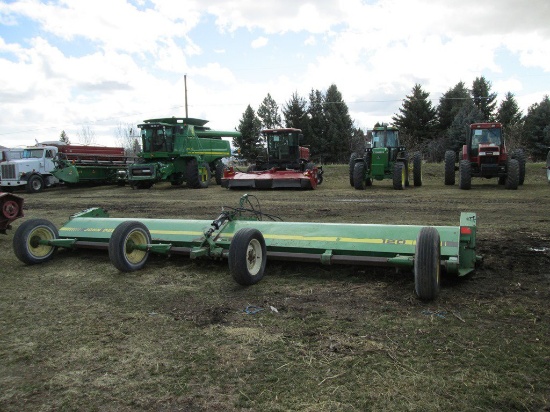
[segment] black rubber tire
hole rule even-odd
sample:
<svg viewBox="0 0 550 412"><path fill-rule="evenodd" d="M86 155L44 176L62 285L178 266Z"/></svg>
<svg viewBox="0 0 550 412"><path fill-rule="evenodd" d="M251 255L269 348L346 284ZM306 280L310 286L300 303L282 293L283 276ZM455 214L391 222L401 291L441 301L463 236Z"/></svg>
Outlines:
<svg viewBox="0 0 550 412"><path fill-rule="evenodd" d="M200 168L203 172L203 173L199 170L199 166L196 159L190 159L187 163L186 168L187 186L196 189L207 188L209 184L210 177L210 169L207 163L203 163Z"/></svg>
<svg viewBox="0 0 550 412"><path fill-rule="evenodd" d="M405 186L405 167L404 163L400 162L395 162L393 170L393 188L396 190L403 190Z"/></svg>
<svg viewBox="0 0 550 412"><path fill-rule="evenodd" d="M506 177L504 176L499 176L498 179L498 185L504 185L506 181Z"/></svg>
<svg viewBox="0 0 550 412"><path fill-rule="evenodd" d="M365 163L362 161L360 161L355 163L353 173L353 187L357 190L364 190L365 188Z"/></svg>
<svg viewBox="0 0 550 412"><path fill-rule="evenodd" d="M44 219L31 219L22 223L15 232L13 239L13 247L16 257L22 262L26 264L36 264L43 263L50 260L58 247L38 244L39 240L53 240L59 237L57 228L49 221Z"/></svg>
<svg viewBox="0 0 550 412"><path fill-rule="evenodd" d="M26 185L26 192L29 193L37 193L41 192L44 188L45 184L43 178L39 175L32 175L29 179Z"/></svg>
<svg viewBox="0 0 550 412"><path fill-rule="evenodd" d="M523 185L525 180L526 162L526 157L524 152L523 149L515 149L512 153L512 158L516 159L518 161L519 165L519 170L518 185Z"/></svg>
<svg viewBox="0 0 550 412"><path fill-rule="evenodd" d="M445 170L444 168L445 174L444 181L445 185L455 185L455 160L456 156L453 151L446 151L444 160L445 166Z"/></svg>
<svg viewBox="0 0 550 412"><path fill-rule="evenodd" d="M514 159L508 159L507 166L507 174L505 182L505 189L510 190L517 190L519 183L519 164L518 160Z"/></svg>
<svg viewBox="0 0 550 412"><path fill-rule="evenodd" d="M439 232L434 227L422 227L417 237L414 264L415 291L420 300L432 300L436 298L440 289L440 257L441 249Z"/></svg>
<svg viewBox="0 0 550 412"><path fill-rule="evenodd" d="M422 157L421 153L417 152L413 154L413 183L415 187L419 187L422 186Z"/></svg>
<svg viewBox="0 0 550 412"><path fill-rule="evenodd" d="M236 232L231 242L229 249L228 262L231 275L238 284L247 286L257 283L263 278L264 274L267 257L266 246L264 238L262 234L259 230L252 228L243 228Z"/></svg>
<svg viewBox="0 0 550 412"><path fill-rule="evenodd" d="M136 189L141 190L150 189L153 185L154 183L150 181L136 181L136 182L132 184L132 187Z"/></svg>
<svg viewBox="0 0 550 412"><path fill-rule="evenodd" d="M136 221L126 221L119 224L113 232L109 241L109 257L112 264L119 270L123 272L129 272L141 269L145 265L150 251L145 251L132 248L133 244L151 244L151 236L149 230L143 223Z"/></svg>
<svg viewBox="0 0 550 412"><path fill-rule="evenodd" d="M223 179L224 169L225 167L222 161L220 160L218 160L215 165L215 181L216 185L221 185L222 177Z"/></svg>
<svg viewBox="0 0 550 412"><path fill-rule="evenodd" d="M461 160L459 164L459 188L464 190L468 190L471 189L471 164L469 160Z"/></svg>
<svg viewBox="0 0 550 412"><path fill-rule="evenodd" d="M352 187L356 187L354 185L354 174L355 160L356 160L358 156L355 152L350 155L349 166L349 176L350 184Z"/></svg>

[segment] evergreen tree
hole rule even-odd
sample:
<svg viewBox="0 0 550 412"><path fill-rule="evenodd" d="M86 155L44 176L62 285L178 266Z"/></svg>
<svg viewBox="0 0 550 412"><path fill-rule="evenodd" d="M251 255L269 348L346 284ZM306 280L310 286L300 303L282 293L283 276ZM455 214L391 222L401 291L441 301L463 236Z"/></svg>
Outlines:
<svg viewBox="0 0 550 412"><path fill-rule="evenodd" d="M240 121L237 129L242 135L238 137L233 137L233 145L239 152L241 157L249 161L256 159L263 151L261 143L260 133L262 128L262 123L250 105L248 105Z"/></svg>
<svg viewBox="0 0 550 412"><path fill-rule="evenodd" d="M349 155L352 150L351 143L351 139L353 132L353 122L349 114L348 108L336 86L333 83L328 89L325 95L324 108L325 119L327 128L326 132L326 137L328 145L328 158L325 160L330 160L334 162L345 162L349 157Z"/></svg>
<svg viewBox="0 0 550 412"><path fill-rule="evenodd" d="M437 110L433 107L429 97L429 93L422 90L422 86L416 83L412 90L412 94L406 96L402 106L399 110L401 113L392 117L393 124L400 129L400 133L407 136L413 145L417 145L423 142L431 140L434 136L435 130Z"/></svg>
<svg viewBox="0 0 550 412"><path fill-rule="evenodd" d="M453 120L464 104L471 102L470 94L462 81L450 89L441 97L437 111L438 117L438 126L439 132L446 133L453 123Z"/></svg>
<svg viewBox="0 0 550 412"><path fill-rule="evenodd" d="M470 124L483 121L483 115L478 107L474 104L472 100L469 100L465 105L464 103L456 115L447 133L447 149L459 152L464 144L466 144L466 139L469 132L469 126Z"/></svg>
<svg viewBox="0 0 550 412"><path fill-rule="evenodd" d="M312 142L311 136L309 132L309 119L307 115L307 101L303 98L299 97L295 91L292 95L290 100L283 106L282 110L285 120L285 127L301 129L303 133L304 137L301 143L303 145L310 145Z"/></svg>
<svg viewBox="0 0 550 412"><path fill-rule="evenodd" d="M482 76L477 78L473 81L472 90L472 95L475 106L476 105L483 115L483 121L494 121L494 113L496 105L496 101L497 93L490 93L491 87L491 83Z"/></svg>
<svg viewBox="0 0 550 412"><path fill-rule="evenodd" d="M68 136L64 130L63 130L60 135L60 137L59 141L68 144L70 144L70 140Z"/></svg>
<svg viewBox="0 0 550 412"><path fill-rule="evenodd" d="M324 99L323 94L318 90L314 90L312 89L309 95L309 103L308 112L309 122L308 134L311 147L311 155L321 155L323 158L328 151L328 145L326 137L326 132L327 128L324 110L323 111Z"/></svg>
<svg viewBox="0 0 550 412"><path fill-rule="evenodd" d="M521 122L522 118L521 110L519 108L514 96L511 92L507 92L505 96L498 109L496 118L498 122L502 123L505 128L507 128Z"/></svg>
<svg viewBox="0 0 550 412"><path fill-rule="evenodd" d="M279 108L277 104L270 94L268 93L259 107L256 115L260 118L263 128L268 129L278 128L282 125L281 121L281 117L279 113Z"/></svg>
<svg viewBox="0 0 550 412"><path fill-rule="evenodd" d="M528 145L528 149L535 160L541 160L545 159L550 145L550 98L546 94L540 103L535 103L528 108L528 112L524 119L524 123L523 130L526 141Z"/></svg>

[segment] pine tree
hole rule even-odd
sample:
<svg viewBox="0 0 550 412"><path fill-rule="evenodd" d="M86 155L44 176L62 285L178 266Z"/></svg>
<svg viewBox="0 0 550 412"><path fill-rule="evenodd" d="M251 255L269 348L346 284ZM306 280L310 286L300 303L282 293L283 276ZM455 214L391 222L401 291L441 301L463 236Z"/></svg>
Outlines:
<svg viewBox="0 0 550 412"><path fill-rule="evenodd" d="M60 137L59 141L64 143L66 144L70 144L70 140L68 136L64 130L63 130L60 135Z"/></svg>
<svg viewBox="0 0 550 412"><path fill-rule="evenodd" d="M459 111L454 118L451 126L447 132L447 149L459 152L463 145L466 144L466 137L467 139L470 124L483 121L483 115L477 106L473 102L471 99L467 103L463 104Z"/></svg>
<svg viewBox="0 0 550 412"><path fill-rule="evenodd" d="M482 121L494 121L495 118L494 113L496 105L496 101L497 93L490 93L491 87L491 83L482 76L477 78L473 81L472 90L472 97L475 105L476 105L483 115Z"/></svg>
<svg viewBox="0 0 550 412"><path fill-rule="evenodd" d="M550 98L546 94L540 103L535 103L528 108L528 112L524 119L524 125L523 130L526 141L528 145L528 149L535 160L541 160L545 159L550 145Z"/></svg>
<svg viewBox="0 0 550 412"><path fill-rule="evenodd" d="M318 90L314 90L312 89L309 95L309 103L308 112L309 122L308 134L311 147L311 155L321 155L323 158L328 150L328 145L326 137L327 126L323 107L324 103L324 95Z"/></svg>
<svg viewBox="0 0 550 412"><path fill-rule="evenodd" d="M266 129L278 128L282 125L281 121L281 117L279 113L279 108L277 104L270 94L268 93L261 104L258 109L257 114L262 123L262 127Z"/></svg>
<svg viewBox="0 0 550 412"><path fill-rule="evenodd" d="M262 127L261 120L256 115L256 114L250 105L248 105L240 121L237 129L242 135L238 137L233 137L233 145L239 152L241 157L249 161L253 160L262 153L260 134Z"/></svg>
<svg viewBox="0 0 550 412"><path fill-rule="evenodd" d="M464 82L459 82L452 88L447 91L440 99L439 105L437 109L438 119L438 128L440 133L445 134L452 124L455 117L465 103L471 102L470 94L465 86Z"/></svg>
<svg viewBox="0 0 550 412"><path fill-rule="evenodd" d="M521 122L522 118L522 114L516 101L514 96L511 92L507 92L505 96L498 109L496 118L498 122L502 123L505 128L507 128Z"/></svg>
<svg viewBox="0 0 550 412"><path fill-rule="evenodd" d="M416 83L412 90L411 95L407 95L400 110L400 114L392 116L393 124L400 129L401 135L406 135L413 145L417 145L430 140L434 137L437 111L433 106L429 98L429 93L422 90L422 86Z"/></svg>
<svg viewBox="0 0 550 412"><path fill-rule="evenodd" d="M335 84L332 84L328 89L325 95L324 108L325 117L327 128L327 132L326 137L328 145L328 158L325 160L330 160L334 162L345 162L349 157L352 150L351 143L351 139L353 132L353 122L349 114L348 108Z"/></svg>
<svg viewBox="0 0 550 412"><path fill-rule="evenodd" d="M285 127L301 129L303 133L304 137L301 143L303 145L307 145L311 144L311 137L309 133L309 119L307 115L307 101L303 98L299 97L295 91L292 95L290 100L283 106L282 110L285 120Z"/></svg>

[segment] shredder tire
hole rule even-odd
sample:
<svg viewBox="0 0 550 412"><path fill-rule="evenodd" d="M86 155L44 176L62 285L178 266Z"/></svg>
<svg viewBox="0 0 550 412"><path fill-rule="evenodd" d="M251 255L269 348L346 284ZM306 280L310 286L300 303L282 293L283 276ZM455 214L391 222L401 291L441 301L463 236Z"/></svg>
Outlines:
<svg viewBox="0 0 550 412"><path fill-rule="evenodd" d="M14 252L17 258L24 263L29 265L43 263L50 260L58 247L40 244L38 242L42 240L53 240L59 237L57 228L49 221L44 219L31 219L22 223L15 232L13 240L13 246Z"/></svg>
<svg viewBox="0 0 550 412"><path fill-rule="evenodd" d="M243 228L236 232L230 245L228 260L230 272L235 281L241 285L252 285L258 282L263 278L267 257L266 247L264 238L262 234L259 230L252 228Z"/></svg>
<svg viewBox="0 0 550 412"><path fill-rule="evenodd" d="M149 230L143 223L136 221L126 221L119 224L113 232L109 241L109 257L113 265L119 270L123 272L129 272L139 270L145 265L150 251L141 250L134 248L133 245L144 245L151 244L151 236Z"/></svg>
<svg viewBox="0 0 550 412"><path fill-rule="evenodd" d="M417 236L416 245L414 268L415 290L418 297L422 300L432 300L436 298L439 292L440 286L440 256L441 252L439 231L432 227L423 227Z"/></svg>

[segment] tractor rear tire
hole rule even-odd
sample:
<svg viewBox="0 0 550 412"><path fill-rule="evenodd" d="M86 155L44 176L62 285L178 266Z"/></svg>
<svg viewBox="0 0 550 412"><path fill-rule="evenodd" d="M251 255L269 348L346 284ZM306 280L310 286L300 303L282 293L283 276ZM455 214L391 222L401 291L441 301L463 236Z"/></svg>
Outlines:
<svg viewBox="0 0 550 412"><path fill-rule="evenodd" d="M422 157L421 153L417 152L413 154L413 182L414 186L418 187L422 186Z"/></svg>
<svg viewBox="0 0 550 412"><path fill-rule="evenodd" d="M461 160L459 164L459 188L464 190L468 190L471 189L471 164L469 160Z"/></svg>
<svg viewBox="0 0 550 412"><path fill-rule="evenodd" d="M439 232L433 227L423 227L417 236L414 263L415 290L418 297L422 300L432 300L436 298L440 289L440 255L441 249Z"/></svg>
<svg viewBox="0 0 550 412"><path fill-rule="evenodd" d="M355 152L350 155L349 166L349 176L350 184L353 188L354 186L354 173L355 161L357 158L358 157L356 153Z"/></svg>
<svg viewBox="0 0 550 412"><path fill-rule="evenodd" d="M524 152L523 149L517 149L512 152L512 158L517 160L519 164L519 172L518 185L523 185L524 183L525 177L526 161L526 157Z"/></svg>
<svg viewBox="0 0 550 412"><path fill-rule="evenodd" d="M196 159L192 159L188 161L186 168L187 184L188 187L196 189L207 188L209 184L210 177L211 177L209 165L207 163L203 163L199 166Z"/></svg>
<svg viewBox="0 0 550 412"><path fill-rule="evenodd" d="M44 189L45 185L43 178L39 175L34 174L30 177L26 185L26 192L29 193L38 193L42 191Z"/></svg>
<svg viewBox="0 0 550 412"><path fill-rule="evenodd" d="M13 240L13 247L16 257L22 262L29 265L43 263L50 260L58 247L40 244L39 241L46 240L53 240L59 237L57 228L49 221L44 219L31 219L22 223L15 232Z"/></svg>
<svg viewBox="0 0 550 412"><path fill-rule="evenodd" d="M264 274L267 257L266 246L264 238L262 234L259 230L252 228L243 228L236 232L231 242L229 249L228 262L231 275L238 284L246 286L255 284L263 278Z"/></svg>
<svg viewBox="0 0 550 412"><path fill-rule="evenodd" d="M455 159L456 157L454 152L452 151L446 151L444 160L445 164L445 177L444 179L445 185L454 185L455 183Z"/></svg>
<svg viewBox="0 0 550 412"><path fill-rule="evenodd" d="M514 159L509 159L507 165L507 174L505 182L505 189L510 190L517 190L519 184L519 180L520 168L518 160Z"/></svg>
<svg viewBox="0 0 550 412"><path fill-rule="evenodd" d="M135 249L133 245L146 245L151 244L151 236L149 230L143 223L136 221L126 221L119 224L113 232L109 241L109 257L112 264L121 272L130 272L142 269L148 258L149 252L145 250Z"/></svg>
<svg viewBox="0 0 550 412"><path fill-rule="evenodd" d="M406 174L406 172L404 163L400 162L396 162L394 165L393 174L393 188L396 190L403 190L405 186L406 178L405 172Z"/></svg>
<svg viewBox="0 0 550 412"><path fill-rule="evenodd" d="M355 163L353 171L353 185L356 190L364 190L365 188L365 163L362 161Z"/></svg>

